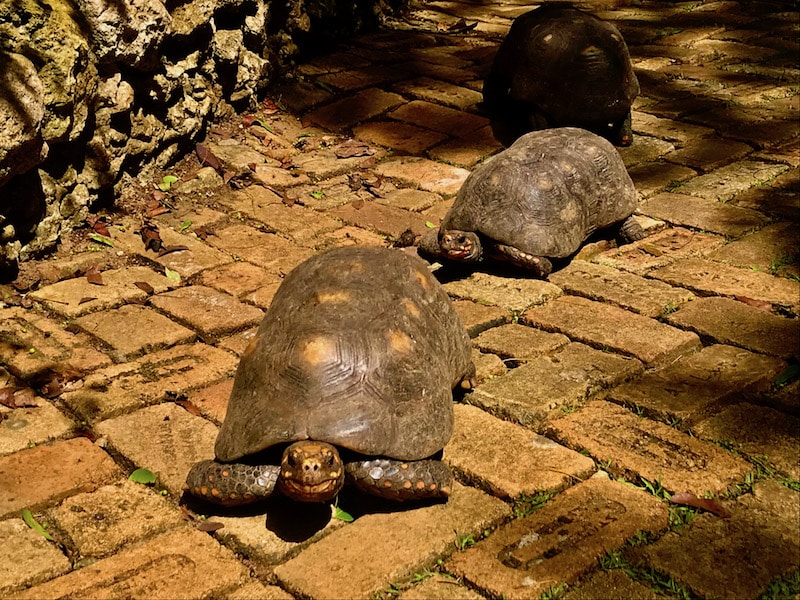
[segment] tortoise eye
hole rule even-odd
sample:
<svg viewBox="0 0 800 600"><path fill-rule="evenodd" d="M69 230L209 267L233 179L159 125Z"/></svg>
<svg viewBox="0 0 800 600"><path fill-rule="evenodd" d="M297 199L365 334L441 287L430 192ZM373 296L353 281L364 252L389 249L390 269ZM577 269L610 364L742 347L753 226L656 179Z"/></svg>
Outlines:
<svg viewBox="0 0 800 600"><path fill-rule="evenodd" d="M334 458L332 454L326 454L325 459L326 465L330 467L333 466L334 462Z"/></svg>
<svg viewBox="0 0 800 600"><path fill-rule="evenodd" d="M293 468L297 465L297 461L293 453L289 453L286 460L288 465Z"/></svg>

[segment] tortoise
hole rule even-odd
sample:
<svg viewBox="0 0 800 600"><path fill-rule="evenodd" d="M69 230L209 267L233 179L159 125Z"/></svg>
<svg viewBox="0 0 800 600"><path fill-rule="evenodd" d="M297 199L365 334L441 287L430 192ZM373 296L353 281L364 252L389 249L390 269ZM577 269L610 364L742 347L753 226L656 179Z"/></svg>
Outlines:
<svg viewBox="0 0 800 600"><path fill-rule="evenodd" d="M420 239L418 250L423 256L474 264L488 257L508 262L531 271L535 276L546 277L553 270L551 259L570 257L595 230L614 226L623 244L646 237L640 225L631 216L637 205L637 191L617 151L607 140L585 130L576 128L557 128L527 133L519 138L513 145L486 161L468 176L438 229L430 232Z"/></svg>
<svg viewBox="0 0 800 600"><path fill-rule="evenodd" d="M632 144L631 106L639 91L639 84L632 68L629 52L621 33L615 26L579 9L554 3L535 9L516 18L499 48L483 87L483 106L493 119L493 127L496 138L507 146L525 132L553 127L580 127L601 135L616 145L625 146Z"/></svg>
<svg viewBox="0 0 800 600"><path fill-rule="evenodd" d="M279 493L302 502L326 502L337 495L346 480L361 490L380 497L401 500L449 497L453 481L452 473L439 457L453 430L453 387L470 384L474 374L470 340L446 293L421 259L396 248L339 248L311 257L290 272L279 287L253 341L245 350L236 371L228 409L215 444L215 460L203 460L192 467L186 479L189 494L226 506L243 505ZM271 451L273 464L257 464Z"/></svg>

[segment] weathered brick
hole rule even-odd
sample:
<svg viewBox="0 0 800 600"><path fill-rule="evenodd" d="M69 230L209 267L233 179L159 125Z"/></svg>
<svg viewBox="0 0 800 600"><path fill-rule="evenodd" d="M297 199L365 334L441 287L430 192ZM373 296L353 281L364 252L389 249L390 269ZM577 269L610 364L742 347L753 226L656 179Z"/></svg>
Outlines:
<svg viewBox="0 0 800 600"><path fill-rule="evenodd" d="M454 300L453 306L471 337L475 337L483 331L510 321L510 312L495 306L489 306L468 300Z"/></svg>
<svg viewBox="0 0 800 600"><path fill-rule="evenodd" d="M510 511L505 504L472 488L456 485L447 503L398 512L364 515L352 523L332 533L303 551L298 556L275 568L275 574L283 587L297 594L315 597L338 598L371 598L375 593L446 552L455 539L455 535L474 535L495 524Z"/></svg>
<svg viewBox="0 0 800 600"><path fill-rule="evenodd" d="M478 162L503 149L502 145L495 139L490 126L485 126L456 139L437 145L428 151L429 158L466 168L473 168Z"/></svg>
<svg viewBox="0 0 800 600"><path fill-rule="evenodd" d="M279 283L282 279L276 274L270 274L258 266L245 262L233 262L204 272L198 277L198 283L232 295L240 298L249 292L253 292L266 284Z"/></svg>
<svg viewBox="0 0 800 600"><path fill-rule="evenodd" d="M723 502L731 513L731 518L721 519L711 514L700 514L694 517L690 525L675 532L669 532L653 544L641 547L637 553L643 563L667 574L686 584L694 593L702 597L757 597L774 577L787 574L797 570L797 558L800 553L800 494L771 481L755 484L754 492L740 497L736 502Z"/></svg>
<svg viewBox="0 0 800 600"><path fill-rule="evenodd" d="M397 108L388 114L389 117L405 122L412 123L436 131L455 136L459 136L487 125L489 121L484 117L429 102L417 100L405 104Z"/></svg>
<svg viewBox="0 0 800 600"><path fill-rule="evenodd" d="M771 382L785 367L785 361L752 353L737 347L722 345L711 345L694 354L683 357L661 370L647 372L637 380L620 385L609 392L608 399L627 405L640 407L655 414L663 420L678 418L688 424L718 409L729 401L737 401L742 393L757 393L769 388Z"/></svg>
<svg viewBox="0 0 800 600"><path fill-rule="evenodd" d="M787 170L786 165L776 165L757 161L743 160L717 169L707 174L696 177L684 183L678 187L678 191L683 194L693 195L713 200L727 201L738 193L772 178Z"/></svg>
<svg viewBox="0 0 800 600"><path fill-rule="evenodd" d="M107 309L131 302L144 302L149 294L134 284L141 281L150 285L157 294L175 286L170 280L147 267L128 267L123 269L113 269L101 273L103 285L90 284L85 277L61 281L31 293L29 297L41 302L49 309L58 314L72 318L94 311Z"/></svg>
<svg viewBox="0 0 800 600"><path fill-rule="evenodd" d="M540 355L550 353L561 348L571 341L565 335L545 332L538 329L515 323L492 328L478 335L473 344L482 351L496 354L505 359L511 359L515 362L525 362Z"/></svg>
<svg viewBox="0 0 800 600"><path fill-rule="evenodd" d="M20 600L49 598L62 599L74 597L145 597L152 598L207 597L247 579L247 570L230 551L220 546L203 533L189 528L181 528L156 537L109 557L40 585L28 589L14 597Z"/></svg>
<svg viewBox="0 0 800 600"><path fill-rule="evenodd" d="M111 485L104 486L92 492L79 494L66 499L57 507L48 512L59 529L67 533L80 556L98 558L109 555L124 546L160 533L185 523L181 512L147 486L124 480Z"/></svg>
<svg viewBox="0 0 800 600"><path fill-rule="evenodd" d="M219 596L225 600L293 600L293 597L277 586L273 585L265 585L256 580L251 580L250 582L238 585L231 591L225 594Z"/></svg>
<svg viewBox="0 0 800 600"><path fill-rule="evenodd" d="M504 375L508 370L504 362L495 354L485 354L473 348L471 353L471 357L475 370L473 385L478 385L492 378Z"/></svg>
<svg viewBox="0 0 800 600"><path fill-rule="evenodd" d="M3 542L0 546L0 595L7 598L13 590L31 586L66 573L71 567L70 561L53 543L49 542L37 532L31 529L20 519L0 520L0 538Z"/></svg>
<svg viewBox="0 0 800 600"><path fill-rule="evenodd" d="M112 356L119 360L126 360L147 352L182 343L188 343L194 340L196 334L152 309L141 305L125 305L113 310L90 313L76 319L75 324L86 332L96 336L112 349Z"/></svg>
<svg viewBox="0 0 800 600"><path fill-rule="evenodd" d="M673 151L675 147L672 143L656 138L641 135L636 137L636 143L626 147L621 147L618 149L626 167L630 169L635 166L647 162L652 162Z"/></svg>
<svg viewBox="0 0 800 600"><path fill-rule="evenodd" d="M394 121L370 121L353 129L355 137L382 146L411 155L419 155L425 150L448 138L446 134L423 128L413 124Z"/></svg>
<svg viewBox="0 0 800 600"><path fill-rule="evenodd" d="M251 227L244 225L233 225L224 229L217 230L214 235L207 238L209 243L226 251L241 259L264 268L268 273L284 275L290 271L298 264L313 254L310 249L301 247L275 234L263 233Z"/></svg>
<svg viewBox="0 0 800 600"><path fill-rule="evenodd" d="M408 188L393 190L382 197L376 199L377 202L398 208L411 211L418 212L424 211L440 201L441 197L437 194L420 190Z"/></svg>
<svg viewBox="0 0 800 600"><path fill-rule="evenodd" d="M701 255L712 251L722 246L725 242L724 238L720 236L694 232L678 227L656 233L642 240L611 250L606 251L593 258L593 262L625 270L638 275L643 275L653 269L670 264L677 260L688 256Z"/></svg>
<svg viewBox="0 0 800 600"><path fill-rule="evenodd" d="M237 363L236 358L227 352L199 343L183 345L151 353L133 361L99 370L86 377L83 388L65 393L60 396L68 406L85 419L93 421L111 417L123 412L155 403L171 395L183 394L192 389L213 383L233 374Z"/></svg>
<svg viewBox="0 0 800 600"><path fill-rule="evenodd" d="M563 269L549 276L549 280L567 292L594 300L603 301L646 316L656 318L693 298L692 292L607 266L582 260L574 260Z"/></svg>
<svg viewBox="0 0 800 600"><path fill-rule="evenodd" d="M482 600L483 597L466 587L455 579L439 574L435 574L418 584L402 592L397 596L398 600L429 600L433 598L440 600Z"/></svg>
<svg viewBox="0 0 800 600"><path fill-rule="evenodd" d="M734 205L752 209L787 220L794 221L800 220L800 168L796 167L779 175L772 180L761 185L750 188L736 195L731 201ZM800 151L795 149L796 154L800 156Z"/></svg>
<svg viewBox="0 0 800 600"><path fill-rule="evenodd" d="M729 298L710 297L698 299L685 305L676 312L667 316L667 320L675 326L691 329L700 335L711 339L719 343L740 346L754 351L781 357L797 357L800 346L800 324L797 320L780 317Z"/></svg>
<svg viewBox="0 0 800 600"><path fill-rule="evenodd" d="M482 100L482 94L467 88L425 77L415 79L394 84L393 88L401 94L408 97L446 105L462 110L476 104Z"/></svg>
<svg viewBox="0 0 800 600"><path fill-rule="evenodd" d="M621 569L606 571L598 571L570 590L563 596L563 600L628 600L632 598L639 600L659 600L659 597L654 590L632 579Z"/></svg>
<svg viewBox="0 0 800 600"><path fill-rule="evenodd" d="M50 441L54 439L66 437L76 428L76 423L63 414L45 399L37 397L33 399L37 406L10 409L0 406L0 456L8 454Z"/></svg>
<svg viewBox="0 0 800 600"><path fill-rule="evenodd" d="M706 492L722 493L731 485L741 480L751 469L748 463L718 447L701 441L664 424L640 417L621 407L604 401L594 400L576 412L550 422L546 432L572 448L585 448L596 461L611 463L609 468L617 475L638 476L652 482L658 482L670 492L689 491L699 495Z"/></svg>
<svg viewBox="0 0 800 600"><path fill-rule="evenodd" d="M593 478L567 490L529 516L512 521L493 532L489 537L463 552L456 553L445 564L446 569L494 597L537 598L549 588L563 582L572 583L595 564L596 560L609 550L620 545L637 531L659 531L667 526L667 507L654 497L623 484L599 478Z"/></svg>
<svg viewBox="0 0 800 600"><path fill-rule="evenodd" d="M325 84L332 86L341 90L350 91L372 86L378 86L398 80L408 76L407 72L390 66L380 65L371 65L351 70L344 70L319 76L317 80Z"/></svg>
<svg viewBox="0 0 800 600"><path fill-rule="evenodd" d="M36 447L0 458L0 519L16 514L24 508L34 509L57 501L75 493L93 489L116 479L121 473L109 456L86 438L81 437Z"/></svg>
<svg viewBox="0 0 800 600"><path fill-rule="evenodd" d="M714 200L673 193L661 193L643 202L639 209L641 213L676 225L695 228L733 238L737 238L768 223L768 218L761 213Z"/></svg>
<svg viewBox="0 0 800 600"><path fill-rule="evenodd" d="M444 288L451 296L462 299L471 300L480 304L495 306L511 311L521 311L531 306L544 303L561 295L561 290L553 284L541 280L494 275L481 272L474 272L465 278L444 283Z"/></svg>
<svg viewBox="0 0 800 600"><path fill-rule="evenodd" d="M45 317L32 310L11 307L0 310L0 360L15 376L26 379L43 372L50 367L61 365L68 365L75 369L84 372L109 364L111 360L92 346L90 338L83 333L68 332L60 324Z"/></svg>
<svg viewBox="0 0 800 600"><path fill-rule="evenodd" d="M697 258L688 258L652 271L649 275L673 285L678 285L706 295L713 294L753 300L772 305L778 308L789 309L796 315L800 309L800 283L789 279L777 277L765 273L727 265L709 260Z"/></svg>
<svg viewBox="0 0 800 600"><path fill-rule="evenodd" d="M629 379L642 371L642 364L637 360L595 350L582 344L571 343L559 352L551 356L540 356L500 377L492 379L478 386L468 397L467 401L492 413L538 430L555 409L581 402L600 391Z"/></svg>
<svg viewBox="0 0 800 600"><path fill-rule="evenodd" d="M665 160L696 169L706 173L743 157L752 151L751 147L743 143L725 139L709 137L690 141L681 148L668 153L664 156Z"/></svg>
<svg viewBox="0 0 800 600"><path fill-rule="evenodd" d="M189 470L193 464L200 460L214 458L213 446L218 432L217 427L200 417L196 417L173 403L167 403L145 408L130 414L103 421L96 426L98 432L107 437L109 445L126 458L138 468L146 468L158 475L159 483L175 496L180 496ZM141 432L148 432L144 437Z"/></svg>
<svg viewBox="0 0 800 600"><path fill-rule="evenodd" d="M469 481L477 482L500 498L515 498L522 494L531 495L539 491L563 489L575 481L584 480L594 472L595 468L593 460L515 424L500 420L473 406L457 404L455 408L455 426L453 434L444 451L444 460L458 471Z"/></svg>
<svg viewBox="0 0 800 600"><path fill-rule="evenodd" d="M611 306L576 296L563 296L543 306L530 309L522 315L525 322L537 327L566 334L572 339L597 347L608 348L633 356L652 366L664 365L683 355L700 348L700 340L695 334L679 330L652 319Z"/></svg>
<svg viewBox="0 0 800 600"><path fill-rule="evenodd" d="M797 480L800 479L800 445L798 445L798 431L800 431L800 420L770 408L756 406L745 402L731 406L693 426L692 431L701 438L712 440L722 440L734 443L738 449L751 456L766 456L768 460L782 472Z"/></svg>
<svg viewBox="0 0 800 600"><path fill-rule="evenodd" d="M701 138L714 134L713 129L699 126L659 117L640 111L633 111L633 127L635 132L673 141L684 142L697 138Z"/></svg>
<svg viewBox="0 0 800 600"><path fill-rule="evenodd" d="M376 88L370 88L359 92L349 97L342 98L315 110L307 116L309 121L329 130L338 130L349 127L385 112L390 109L404 103L404 98L397 94L386 92Z"/></svg>
<svg viewBox="0 0 800 600"><path fill-rule="evenodd" d="M384 152L378 147L365 147L363 155L344 158L339 156L335 148L320 145L319 149L298 153L292 157L291 166L308 175L312 181L316 181L330 178L371 166ZM292 197L288 190L285 194L287 198ZM309 206L316 209L316 206Z"/></svg>
<svg viewBox="0 0 800 600"><path fill-rule="evenodd" d="M400 236L408 228L418 236L426 231L425 218L418 213L375 202L356 201L356 202L337 207L328 211L330 215L342 220L344 222L359 227L372 230L396 238Z"/></svg>
<svg viewBox="0 0 800 600"><path fill-rule="evenodd" d="M207 287L197 285L180 288L151 297L150 304L196 330L205 338L212 337L253 326L259 323L263 317L263 311L256 307L241 302L233 296Z"/></svg>
<svg viewBox="0 0 800 600"><path fill-rule="evenodd" d="M395 179L406 184L419 187L424 190L445 195L454 195L460 188L469 173L466 169L441 164L424 158L408 157L398 157L389 159L377 165L374 170L382 176Z"/></svg>
<svg viewBox="0 0 800 600"><path fill-rule="evenodd" d="M799 244L797 224L792 222L780 222L768 226L752 234L726 245L707 256L708 259L740 267L746 267L752 269L759 269L779 275L799 275L797 260L794 256Z"/></svg>
<svg viewBox="0 0 800 600"><path fill-rule="evenodd" d="M657 161L641 163L629 169L629 173L641 197L648 197L655 193L672 187L677 183L690 179L696 175L696 171L684 166Z"/></svg>

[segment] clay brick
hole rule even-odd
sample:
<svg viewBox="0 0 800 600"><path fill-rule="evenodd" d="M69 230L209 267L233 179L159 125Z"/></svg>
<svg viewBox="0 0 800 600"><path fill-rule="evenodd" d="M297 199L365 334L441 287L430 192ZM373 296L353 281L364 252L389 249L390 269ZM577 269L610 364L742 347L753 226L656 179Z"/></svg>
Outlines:
<svg viewBox="0 0 800 600"><path fill-rule="evenodd" d="M800 430L800 421L796 418L769 408L756 406L745 402L727 408L693 426L692 431L701 438L711 440L722 440L734 443L743 453L753 456L764 456L779 470L796 480L800 479L800 447L798 443L797 435Z"/></svg>
<svg viewBox="0 0 800 600"><path fill-rule="evenodd" d="M421 126L425 128L458 137L488 125L489 121L484 117L420 100L416 100L402 105L388 114L391 118Z"/></svg>
<svg viewBox="0 0 800 600"><path fill-rule="evenodd" d="M665 160L699 170L704 173L709 172L726 164L742 158L753 150L746 144L727 139L713 138L704 138L697 140L691 140L681 148L668 153L664 156Z"/></svg>
<svg viewBox="0 0 800 600"><path fill-rule="evenodd" d="M731 485L740 481L751 468L748 463L717 446L703 442L661 423L637 416L624 408L604 401L594 400L576 412L550 422L546 434L573 448L585 448L596 461L609 461L611 472L628 477L639 476L651 482L659 482L669 492L689 491L699 495L707 492L722 493Z"/></svg>
<svg viewBox="0 0 800 600"><path fill-rule="evenodd" d="M639 209L641 213L676 225L689 227L723 235L732 238L737 238L766 224L769 220L761 213L714 200L673 193L661 193L643 202Z"/></svg>
<svg viewBox="0 0 800 600"><path fill-rule="evenodd" d="M426 231L425 218L418 213L374 202L358 201L329 210L328 214L337 218L348 224L358 227L373 230L392 237L397 238L407 229L411 229L416 235L420 235Z"/></svg>
<svg viewBox="0 0 800 600"><path fill-rule="evenodd" d="M108 309L127 303L146 301L148 293L137 287L135 282L144 282L150 285L158 294L174 286L170 280L147 267L128 267L123 269L112 269L101 273L103 285L90 284L85 277L61 281L33 292L29 296L35 300L42 302L48 309L58 314L72 318L94 311Z"/></svg>
<svg viewBox="0 0 800 600"><path fill-rule="evenodd" d="M578 260L574 260L563 269L549 276L550 281L568 293L594 300L606 302L648 317L659 317L693 298L693 294L687 290L670 286L662 282L645 278L601 264Z"/></svg>
<svg viewBox="0 0 800 600"><path fill-rule="evenodd" d="M510 312L495 306L489 306L468 300L454 300L453 305L463 324L472 338L489 328L504 324L510 320Z"/></svg>
<svg viewBox="0 0 800 600"><path fill-rule="evenodd" d="M737 347L722 345L711 345L694 354L683 357L663 369L646 373L636 380L619 386L610 391L607 398L622 404L640 407L653 413L663 420L680 419L687 425L723 406L726 402L737 401L742 393L757 393L768 389L772 380L785 369L785 361L752 353Z"/></svg>
<svg viewBox="0 0 800 600"><path fill-rule="evenodd" d="M476 482L496 496L504 499L517 497L523 494L532 495L539 491L564 489L576 481L584 480L594 472L595 468L593 460L515 424L500 420L473 406L456 404L454 432L444 451L444 460L469 481Z"/></svg>
<svg viewBox="0 0 800 600"><path fill-rule="evenodd" d="M635 132L673 141L684 142L697 138L701 138L714 134L714 129L703 127L669 119L657 117L646 112L633 111L633 128ZM637 68L642 68L638 64Z"/></svg>
<svg viewBox="0 0 800 600"><path fill-rule="evenodd" d="M321 146L320 149L312 150L297 154L293 156L291 166L308 175L312 181L317 181L330 178L371 166L384 153L379 147L365 148L365 155L345 158L339 157L335 149ZM284 195L292 197L288 191ZM315 209L318 207L310 206Z"/></svg>
<svg viewBox="0 0 800 600"><path fill-rule="evenodd" d="M754 233L724 246L718 250L708 255L708 259L735 266L761 270L779 275L799 274L797 260L792 258L798 247L798 239L797 224L792 222L783 222L769 225Z"/></svg>
<svg viewBox="0 0 800 600"><path fill-rule="evenodd" d="M629 173L640 196L645 198L657 192L664 190L693 177L697 174L695 170L680 165L676 165L659 161L642 163L630 168Z"/></svg>
<svg viewBox="0 0 800 600"><path fill-rule="evenodd" d="M170 292L153 296L150 301L153 306L182 322L199 332L202 337L208 338L257 325L263 317L263 311L255 307L241 302L232 296L207 287L197 285L179 288Z"/></svg>
<svg viewBox="0 0 800 600"><path fill-rule="evenodd" d="M445 105L462 110L478 103L482 100L482 94L467 88L432 79L426 76L415 79L394 84L393 88L402 95L416 99Z"/></svg>
<svg viewBox="0 0 800 600"><path fill-rule="evenodd" d="M676 532L669 532L653 544L641 548L638 553L642 562L683 582L696 594L702 597L729 597L733 595L752 598L758 597L773 578L797 571L797 557L800 552L800 495L771 480L756 484L753 494L742 495L737 501L723 503L732 513L730 518L722 519L710 514L697 514L689 525Z"/></svg>
<svg viewBox="0 0 800 600"><path fill-rule="evenodd" d="M253 292L266 284L278 283L283 280L277 275L268 273L261 268L247 262L235 262L205 271L198 278L197 283L240 298L249 292Z"/></svg>
<svg viewBox="0 0 800 600"><path fill-rule="evenodd" d="M45 399L36 396L33 401L38 405L31 407L22 407L11 410L0 405L0 456L9 454L56 439L65 437L76 428L76 423L63 414Z"/></svg>
<svg viewBox="0 0 800 600"><path fill-rule="evenodd" d="M108 438L108 444L138 468L146 468L157 474L160 484L176 497L180 496L188 473L192 465L200 460L214 458L213 446L218 432L218 428L201 417L197 417L172 403L167 403L145 408L130 414L103 421L96 426L98 432ZM147 437L141 434L147 431Z"/></svg>
<svg viewBox="0 0 800 600"><path fill-rule="evenodd" d="M561 348L570 342L569 338L561 334L548 333L534 328L519 324L512 323L492 328L478 335L474 342L475 346L482 351L496 354L502 358L523 363L542 354L548 354Z"/></svg>
<svg viewBox="0 0 800 600"><path fill-rule="evenodd" d="M600 599L609 600L628 600L634 598L638 600L659 600L659 596L650 588L631 579L622 569L607 571L600 571L595 573L569 591L563 596L563 600L596 600Z"/></svg>
<svg viewBox="0 0 800 600"><path fill-rule="evenodd" d="M263 233L251 227L243 225L234 225L217 231L214 236L208 237L208 242L215 246L228 252L241 259L264 268L270 274L284 275L290 271L298 264L313 254L311 250L294 244L275 234Z"/></svg>
<svg viewBox="0 0 800 600"><path fill-rule="evenodd" d="M593 258L594 262L631 272L638 275L644 275L653 269L671 264L675 261L688 256L701 255L711 252L722 246L725 242L724 238L720 236L693 232L683 228L677 227L656 233L642 240L611 250L606 251Z"/></svg>
<svg viewBox="0 0 800 600"><path fill-rule="evenodd" d="M110 359L92 347L90 338L83 333L74 333L66 331L58 322L50 320L31 309L27 310L15 307L0 309L0 360L15 376L26 379L40 373L53 366L66 365L83 372L92 370L110 363Z"/></svg>
<svg viewBox="0 0 800 600"><path fill-rule="evenodd" d="M308 115L307 120L328 130L338 130L346 128L376 116L403 103L405 98L396 94L385 92L376 88L368 88L349 97L340 99L317 109Z"/></svg>
<svg viewBox="0 0 800 600"><path fill-rule="evenodd" d="M466 587L455 579L438 574L434 574L420 583L402 592L397 596L398 600L429 600L433 598L440 600L482 600L483 597Z"/></svg>
<svg viewBox="0 0 800 600"><path fill-rule="evenodd" d="M91 313L75 319L75 324L86 332L97 337L111 348L113 356L118 360L126 360L147 352L182 343L188 343L194 340L196 334L152 309L141 305L125 305L113 310Z"/></svg>
<svg viewBox="0 0 800 600"><path fill-rule="evenodd" d="M59 551L58 547L30 528L20 519L9 519L0 522L0 538L3 542L0 546L0 595L7 598L13 590L34 585L61 575L70 570L71 564L68 558Z"/></svg>
<svg viewBox="0 0 800 600"><path fill-rule="evenodd" d="M441 201L441 197L437 194L420 190L405 188L390 191L382 197L375 200L377 202L398 208L415 212L421 212L431 207L435 204Z"/></svg>
<svg viewBox="0 0 800 600"><path fill-rule="evenodd" d="M466 168L473 168L478 162L503 149L502 145L495 139L490 126L485 126L462 137L438 145L428 151L429 158Z"/></svg>
<svg viewBox="0 0 800 600"><path fill-rule="evenodd" d="M571 343L559 352L551 356L540 356L500 377L488 381L476 387L466 401L499 416L518 422L535 430L539 429L555 409L581 402L605 388L611 387L629 379L642 371L642 364L637 360L595 350L582 344Z"/></svg>
<svg viewBox="0 0 800 600"><path fill-rule="evenodd" d="M454 195L460 188L469 173L467 170L442 164L422 158L410 157L399 157L386 160L375 167L375 172L385 177L396 179L401 182L428 191L446 195Z"/></svg>
<svg viewBox="0 0 800 600"><path fill-rule="evenodd" d="M640 135L635 138L636 143L626 147L622 147L618 148L619 153L628 169L640 164L654 161L674 151L675 147L672 143L656 138Z"/></svg>
<svg viewBox="0 0 800 600"><path fill-rule="evenodd" d="M454 554L445 564L446 569L494 597L537 598L549 588L563 582L571 584L595 564L597 559L611 549L620 545L637 531L659 531L667 526L667 507L654 497L623 484L599 478L592 478L562 493L533 514L501 526L488 537L465 551Z"/></svg>
<svg viewBox="0 0 800 600"><path fill-rule="evenodd" d="M726 201L743 191L762 182L767 181L787 170L786 165L777 165L756 161L742 160L714 170L710 173L693 178L679 186L678 191L683 194L693 195L713 200Z"/></svg>
<svg viewBox="0 0 800 600"><path fill-rule="evenodd" d="M393 582L405 577L447 550L453 544L456 535L476 535L495 524L509 512L508 507L500 501L474 489L456 485L447 503L390 513L364 515L346 527L337 530L303 551L298 556L275 568L275 574L283 587L296 594L313 597L342 598L370 597Z"/></svg>
<svg viewBox="0 0 800 600"><path fill-rule="evenodd" d="M86 438L75 438L25 450L0 458L0 519L19 513L24 508L33 509L54 503L77 492L90 490L112 481L122 474L108 455Z"/></svg>
<svg viewBox="0 0 800 600"><path fill-rule="evenodd" d="M98 558L109 555L124 546L160 533L183 524L184 520L181 512L171 505L150 487L127 480L97 489L93 492L80 494L68 498L57 507L48 512L55 524L69 535L73 546L82 557Z"/></svg>
<svg viewBox="0 0 800 600"><path fill-rule="evenodd" d="M448 138L445 134L427 129L408 123L392 121L372 121L354 128L354 137L410 155L419 155L425 150Z"/></svg>
<svg viewBox="0 0 800 600"><path fill-rule="evenodd" d="M378 86L398 80L408 76L407 72L393 67L381 65L363 66L353 70L345 70L327 74L321 75L317 79L325 84L332 86L340 90L349 91L355 90L372 86Z"/></svg>
<svg viewBox="0 0 800 600"><path fill-rule="evenodd" d="M111 417L130 410L158 402L171 395L178 395L220 380L233 374L237 363L236 358L227 352L199 343L189 345L176 346L166 350L157 351L130 362L105 368L95 372L85 378L83 388L65 393L60 396L68 406L85 419L93 421Z"/></svg>
<svg viewBox="0 0 800 600"><path fill-rule="evenodd" d="M265 585L255 579L247 583L240 585L228 593L219 596L225 600L293 600L293 597L277 586L273 585Z"/></svg>
<svg viewBox="0 0 800 600"><path fill-rule="evenodd" d="M700 340L695 334L679 330L652 319L611 306L576 296L563 296L543 306L530 309L524 313L523 318L526 323L546 330L564 333L572 339L597 347L608 348L633 356L652 366L664 365L683 355L700 349Z"/></svg>
<svg viewBox="0 0 800 600"><path fill-rule="evenodd" d="M718 297L699 298L685 305L675 313L667 316L668 322L679 327L691 329L705 338L709 338L719 343L740 346L753 351L788 358L797 356L800 345L800 324L797 320L780 317L731 299Z"/></svg>
<svg viewBox="0 0 800 600"><path fill-rule="evenodd" d="M712 294L736 298L741 297L790 310L795 314L800 310L800 283L789 279L777 277L761 272L740 268L701 258L688 258L652 271L648 275L670 284L680 286L698 292L704 296Z"/></svg>
<svg viewBox="0 0 800 600"><path fill-rule="evenodd" d="M484 354L473 348L471 353L471 357L475 370L473 386L481 384L493 378L504 375L508 370L504 362L497 356L493 354Z"/></svg>
<svg viewBox="0 0 800 600"><path fill-rule="evenodd" d="M444 288L451 296L462 299L471 300L480 304L495 306L511 311L521 311L531 306L544 303L561 295L561 289L546 281L532 279L493 275L488 273L474 272L465 278L444 283Z"/></svg>
<svg viewBox="0 0 800 600"><path fill-rule="evenodd" d="M159 536L114 555L22 592L15 598L35 600L44 598L63 599L75 597L137 597L160 598L206 597L236 585L247 578L247 570L230 551L218 545L205 534L190 528L181 528Z"/></svg>

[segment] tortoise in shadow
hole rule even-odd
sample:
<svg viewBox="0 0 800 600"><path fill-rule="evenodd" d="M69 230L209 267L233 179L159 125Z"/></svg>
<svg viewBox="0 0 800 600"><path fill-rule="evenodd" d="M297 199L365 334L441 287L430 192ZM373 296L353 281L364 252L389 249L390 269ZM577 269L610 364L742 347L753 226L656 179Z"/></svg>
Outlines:
<svg viewBox="0 0 800 600"><path fill-rule="evenodd" d="M583 242L596 230L613 227L622 242L626 243L646 237L641 227L631 216L638 204L637 191L616 149L606 140L585 130L576 128L558 128L528 133L521 137L510 147L486 161L468 176L438 229L423 236L419 243L419 252L425 257L475 265L489 258L508 262L528 270L537 277L546 277L553 270L552 259L566 258L575 253Z"/></svg>
<svg viewBox="0 0 800 600"><path fill-rule="evenodd" d="M626 146L632 144L631 106L639 91L639 84L633 70L627 45L617 27L583 11L555 2L528 12L516 18L499 48L483 87L483 108L491 117L495 137L507 146L525 132L555 127L580 127L601 135L617 145Z"/></svg>
<svg viewBox="0 0 800 600"><path fill-rule="evenodd" d="M378 248L341 248L313 256L289 273L276 293L252 343L246 348L236 372L228 410L216 441L215 458L194 464L187 477L188 493L218 504L233 507L266 498L276 491L302 502L324 502L336 496L346 480L369 494L399 500L448 497L454 477L439 456L453 429L452 389L461 382L469 383L474 373L469 337L443 288L430 273L426 262L401 250ZM271 464L258 464L260 457L274 449L282 450L282 457Z"/></svg>

